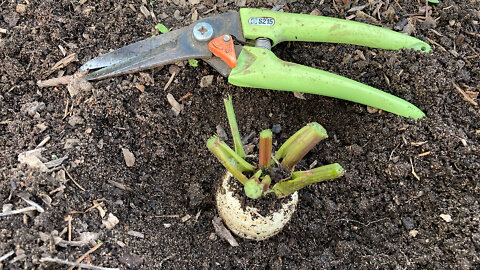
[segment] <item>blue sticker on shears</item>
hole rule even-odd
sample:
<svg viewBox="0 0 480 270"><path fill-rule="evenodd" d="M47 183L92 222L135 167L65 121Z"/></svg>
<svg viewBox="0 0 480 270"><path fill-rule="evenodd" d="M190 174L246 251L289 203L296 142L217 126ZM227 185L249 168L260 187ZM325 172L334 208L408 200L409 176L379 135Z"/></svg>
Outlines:
<svg viewBox="0 0 480 270"><path fill-rule="evenodd" d="M268 17L251 17L250 19L249 17L248 23L251 25L268 26L272 26L276 23L275 22L274 18Z"/></svg>

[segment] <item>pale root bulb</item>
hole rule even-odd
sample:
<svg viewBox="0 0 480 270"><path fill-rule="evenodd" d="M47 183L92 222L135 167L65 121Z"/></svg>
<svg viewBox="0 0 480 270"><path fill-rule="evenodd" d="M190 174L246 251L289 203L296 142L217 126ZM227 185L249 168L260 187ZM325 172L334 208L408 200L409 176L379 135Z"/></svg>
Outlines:
<svg viewBox="0 0 480 270"><path fill-rule="evenodd" d="M216 196L217 208L221 217L228 228L237 235L243 238L260 241L273 236L280 232L290 219L296 208L298 201L298 196L297 191L290 195L289 194L287 203L282 203L282 207L279 210L270 212L267 216L261 216L257 208L250 207L246 207L246 211L242 209L241 203L234 195L232 188L229 184L229 180L233 177L228 171L222 179L221 187L218 190Z"/></svg>

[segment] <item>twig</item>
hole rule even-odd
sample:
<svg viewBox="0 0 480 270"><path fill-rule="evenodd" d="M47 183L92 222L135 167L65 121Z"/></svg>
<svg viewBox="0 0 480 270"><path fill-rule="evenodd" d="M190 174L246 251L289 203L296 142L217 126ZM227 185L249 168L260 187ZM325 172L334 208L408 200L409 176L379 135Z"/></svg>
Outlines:
<svg viewBox="0 0 480 270"><path fill-rule="evenodd" d="M0 262L4 261L5 260L16 252L12 251L11 251L7 253L0 257Z"/></svg>
<svg viewBox="0 0 480 270"><path fill-rule="evenodd" d="M37 146L36 148L40 148L44 146L51 138L48 134Z"/></svg>
<svg viewBox="0 0 480 270"><path fill-rule="evenodd" d="M193 95L192 93L188 92L188 93L181 97L178 101L179 102L181 102L186 99Z"/></svg>
<svg viewBox="0 0 480 270"><path fill-rule="evenodd" d="M81 263L87 256L95 251L101 246L103 245L103 242L101 242L99 243L89 250L84 254L76 260L76 263ZM66 270L73 270L75 266L71 266Z"/></svg>
<svg viewBox="0 0 480 270"><path fill-rule="evenodd" d="M445 48L435 41L427 37L426 36L427 41L428 41L433 44L440 48L443 52L447 52L447 50Z"/></svg>
<svg viewBox="0 0 480 270"><path fill-rule="evenodd" d="M398 0L394 0L395 4L402 10L403 10L403 8L398 2Z"/></svg>
<svg viewBox="0 0 480 270"><path fill-rule="evenodd" d="M0 29L0 33L6 34L7 33L7 29L1 28Z"/></svg>
<svg viewBox="0 0 480 270"><path fill-rule="evenodd" d="M389 219L387 218L382 218L377 220L371 221L365 224L365 223L359 221L346 218L341 218L343 219L338 219L334 221L346 221L347 223L350 222L355 222L364 226L365 227L367 227L372 224L377 223L384 220Z"/></svg>
<svg viewBox="0 0 480 270"><path fill-rule="evenodd" d="M19 196L19 197L32 206L35 207L35 210L41 213L45 212L43 208L41 206L34 202L28 199L23 196Z"/></svg>
<svg viewBox="0 0 480 270"><path fill-rule="evenodd" d="M98 270L121 270L118 268L108 268L97 266L86 264L71 262L69 261L56 258L45 257L40 259L40 262L52 262L56 263L69 265L71 266L83 268L87 269Z"/></svg>
<svg viewBox="0 0 480 270"><path fill-rule="evenodd" d="M69 104L69 100L67 97L66 108L65 106L64 116L62 117L62 121L63 120L67 117L69 112L68 109Z"/></svg>
<svg viewBox="0 0 480 270"><path fill-rule="evenodd" d="M166 84L164 88L164 91L167 90L168 86L169 87L173 80L176 74L177 73L173 72L170 78Z"/></svg>
<svg viewBox="0 0 480 270"><path fill-rule="evenodd" d="M54 78L46 80L41 80L37 81L37 86L41 88L46 87L52 87L60 85L68 85L73 78L74 77L70 75L68 76L64 76L56 78Z"/></svg>
<svg viewBox="0 0 480 270"><path fill-rule="evenodd" d="M410 159L411 168L411 172L414 176L416 179L420 181L420 178L417 174L414 169L412 158L410 156L409 160Z"/></svg>
<svg viewBox="0 0 480 270"><path fill-rule="evenodd" d="M466 34L471 35L475 37L480 38L480 34L471 32L466 32Z"/></svg>
<svg viewBox="0 0 480 270"><path fill-rule="evenodd" d="M420 157L426 156L431 154L431 151L427 151L427 152L422 153L417 156Z"/></svg>
<svg viewBox="0 0 480 270"><path fill-rule="evenodd" d="M475 101L467 94L452 80L452 84L456 89L463 97L465 101L469 101L468 102L475 106L478 106L478 103Z"/></svg>
<svg viewBox="0 0 480 270"><path fill-rule="evenodd" d="M71 237L72 231L72 225L71 220L72 222L72 217L73 216L69 215L65 218L65 221L69 222L68 223L68 241L72 241Z"/></svg>
<svg viewBox="0 0 480 270"><path fill-rule="evenodd" d="M179 215L175 214L173 215L157 215L154 217L159 218L178 218L181 216Z"/></svg>
<svg viewBox="0 0 480 270"><path fill-rule="evenodd" d="M159 264L158 268L160 269L164 262L171 259L176 255L174 254L175 255L171 255L163 259L162 260Z"/></svg>
<svg viewBox="0 0 480 270"><path fill-rule="evenodd" d="M31 211L37 210L37 208L33 206L29 206L21 209L10 211L4 213L0 213L0 217L3 217L11 215L18 214Z"/></svg>
<svg viewBox="0 0 480 270"><path fill-rule="evenodd" d="M83 191L85 191L85 189L79 184L75 181L75 180L66 169L62 163L62 167L63 169L72 181L73 181L75 185Z"/></svg>
<svg viewBox="0 0 480 270"><path fill-rule="evenodd" d="M79 60L76 53L73 53L65 57L59 61L48 71L47 71L43 77L44 78L45 78L54 72L65 67L71 63Z"/></svg>

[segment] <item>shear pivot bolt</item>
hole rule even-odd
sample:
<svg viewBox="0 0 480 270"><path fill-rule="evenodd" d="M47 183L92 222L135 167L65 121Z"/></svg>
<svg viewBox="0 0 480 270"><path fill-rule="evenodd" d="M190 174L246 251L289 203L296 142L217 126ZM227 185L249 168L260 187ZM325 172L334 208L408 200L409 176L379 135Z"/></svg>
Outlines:
<svg viewBox="0 0 480 270"><path fill-rule="evenodd" d="M228 35L224 35L223 40L226 42L230 41L230 36Z"/></svg>
<svg viewBox="0 0 480 270"><path fill-rule="evenodd" d="M193 34L194 38L198 41L208 41L213 35L213 29L211 25L207 23L203 22L196 24L193 29Z"/></svg>

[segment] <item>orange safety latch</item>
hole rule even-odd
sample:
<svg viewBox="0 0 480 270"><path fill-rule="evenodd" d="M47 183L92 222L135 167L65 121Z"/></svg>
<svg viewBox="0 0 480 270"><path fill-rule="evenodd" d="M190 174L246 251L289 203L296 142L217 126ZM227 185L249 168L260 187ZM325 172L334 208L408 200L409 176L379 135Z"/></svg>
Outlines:
<svg viewBox="0 0 480 270"><path fill-rule="evenodd" d="M226 64L232 68L235 68L237 63L237 59L235 50L233 42L231 35L226 34L218 37L214 39L209 42L209 48L212 53L216 56L222 59Z"/></svg>

